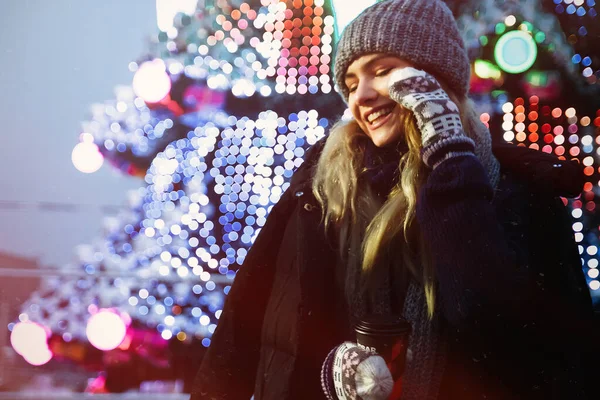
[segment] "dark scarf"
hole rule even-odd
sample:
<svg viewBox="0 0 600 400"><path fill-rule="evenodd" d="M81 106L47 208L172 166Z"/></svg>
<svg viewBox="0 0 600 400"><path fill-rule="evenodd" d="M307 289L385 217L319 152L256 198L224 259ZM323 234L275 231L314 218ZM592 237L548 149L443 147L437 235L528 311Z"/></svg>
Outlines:
<svg viewBox="0 0 600 400"><path fill-rule="evenodd" d="M351 297L351 319L355 322L367 314L387 315L400 313L411 323L413 332L410 338L406 371L403 377L402 399L415 400L432 400L437 399L445 364L445 347L439 319L430 320L427 315L427 305L423 286L414 279L406 279L407 284L400 288L391 284L399 279L397 275L400 271L390 263L386 276L379 276L376 296L366 299L359 290L353 290ZM359 179L366 179L374 192L383 203L399 179L399 163L401 158L408 150L405 144L386 148L378 148L369 140L365 146L364 159L365 168ZM355 262L348 265L352 269L346 272L351 274L356 286L361 281L360 264Z"/></svg>
<svg viewBox="0 0 600 400"><path fill-rule="evenodd" d="M383 148L377 148L369 139L366 143L364 151L364 171L360 178L369 182L372 189L382 200L386 199L392 189L398 181L399 177L399 170L398 168L401 157L408 151L408 147L404 142L400 142L397 146L390 146Z"/></svg>

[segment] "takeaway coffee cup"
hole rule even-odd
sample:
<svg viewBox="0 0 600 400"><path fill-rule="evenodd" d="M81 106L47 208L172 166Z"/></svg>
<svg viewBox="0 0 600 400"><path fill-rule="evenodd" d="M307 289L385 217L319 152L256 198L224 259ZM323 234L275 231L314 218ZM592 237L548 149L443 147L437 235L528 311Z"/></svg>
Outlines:
<svg viewBox="0 0 600 400"><path fill-rule="evenodd" d="M359 346L368 351L377 353L385 360L391 372L394 379L399 378L403 373L406 361L406 355L411 326L407 320L400 316L390 316L372 315L363 318L355 327L357 342Z"/></svg>

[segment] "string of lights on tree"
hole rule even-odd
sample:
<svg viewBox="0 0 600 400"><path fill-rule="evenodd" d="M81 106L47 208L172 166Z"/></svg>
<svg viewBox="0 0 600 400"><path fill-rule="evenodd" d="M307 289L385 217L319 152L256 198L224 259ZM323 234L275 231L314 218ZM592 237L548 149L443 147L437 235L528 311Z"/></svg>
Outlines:
<svg viewBox="0 0 600 400"><path fill-rule="evenodd" d="M354 8L343 1L307 0L199 0L195 12L176 14L173 24L154 38L147 54L129 65L133 85L116 89L116 99L92 107L90 120L83 123L76 160L96 160L95 165L83 162L84 173L98 168L98 155L123 172L140 177L140 188L132 196L128 211L107 222L103 238L79 251L78 264L88 276L75 278L65 276L49 279L24 305L18 322L10 325L12 336L26 328L35 333L36 347L16 340L13 344L29 362L43 364L56 352L48 338L60 338L60 343L89 342L103 351L122 347L133 330L152 330L161 341L198 342L207 347L218 321L226 294L253 241L264 224L270 210L288 186L293 171L302 163L305 150L326 134L327 129L346 109L332 86L331 60L335 37L349 19L374 1L357 2ZM565 104L563 82L568 75L585 94L599 85L583 72L597 62L589 44L575 50L573 41L563 34L571 27L563 17L579 18L587 32L595 32L595 2L488 1L450 3L464 32L473 62L472 94L483 120L499 138L563 157L579 159L586 167L587 182L581 197L569 203L574 221L573 227L588 282L596 300L599 287L597 254L599 221L595 218L596 196L599 189L598 136L600 128L599 104ZM97 342L105 328L117 333L105 343ZM585 9L585 15L570 11L569 5Z"/></svg>

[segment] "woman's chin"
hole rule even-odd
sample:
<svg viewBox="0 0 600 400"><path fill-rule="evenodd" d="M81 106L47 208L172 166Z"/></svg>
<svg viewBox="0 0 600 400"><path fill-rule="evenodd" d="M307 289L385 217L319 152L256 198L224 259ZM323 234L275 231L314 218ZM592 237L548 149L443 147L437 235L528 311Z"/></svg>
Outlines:
<svg viewBox="0 0 600 400"><path fill-rule="evenodd" d="M381 148L388 147L397 144L401 137L401 135L397 134L391 134L382 132L381 136L376 134L370 136L373 143L376 147Z"/></svg>

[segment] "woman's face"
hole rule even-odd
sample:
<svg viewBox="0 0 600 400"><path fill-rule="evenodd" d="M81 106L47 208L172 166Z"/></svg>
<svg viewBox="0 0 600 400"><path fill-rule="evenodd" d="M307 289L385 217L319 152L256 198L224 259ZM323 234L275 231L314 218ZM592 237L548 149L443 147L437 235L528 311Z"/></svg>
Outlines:
<svg viewBox="0 0 600 400"><path fill-rule="evenodd" d="M351 64L346 72L345 83L349 91L349 107L356 121L366 135L370 137L374 144L378 147L384 147L396 143L402 138L401 113L406 111L397 103L389 97L388 82L390 74L393 70L415 66L399 57L378 53L361 56Z"/></svg>

